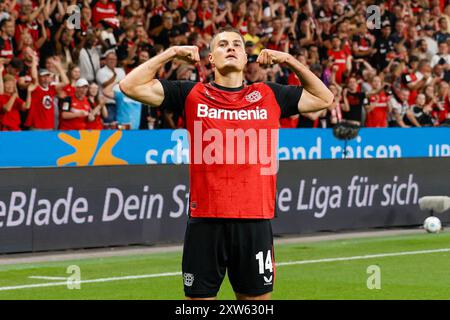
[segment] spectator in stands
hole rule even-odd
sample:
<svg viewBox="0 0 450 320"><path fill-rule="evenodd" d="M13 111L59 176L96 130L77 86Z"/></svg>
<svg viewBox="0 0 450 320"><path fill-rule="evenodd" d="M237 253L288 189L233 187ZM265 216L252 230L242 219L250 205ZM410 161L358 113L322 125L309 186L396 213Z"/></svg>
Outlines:
<svg viewBox="0 0 450 320"><path fill-rule="evenodd" d="M60 117L58 130L82 130L86 129L89 114L91 110L91 106L87 98L87 95L89 84L85 78L81 78L76 81L75 86L75 91L72 96L68 96L63 99L59 100L60 114L59 112Z"/></svg>
<svg viewBox="0 0 450 320"><path fill-rule="evenodd" d="M58 30L55 35L55 52L59 57L60 55L63 67L67 69L69 65L74 64L76 59L75 57L74 38L74 34L75 34L73 29L66 28L63 23Z"/></svg>
<svg viewBox="0 0 450 320"><path fill-rule="evenodd" d="M445 41L443 41L439 43L438 53L432 57L431 62L431 67L433 67L438 64L444 65L446 69L449 69L450 65L450 56L448 48L448 43Z"/></svg>
<svg viewBox="0 0 450 320"><path fill-rule="evenodd" d="M438 25L439 29L434 35L435 40L439 43L448 41L450 38L450 34L448 30L449 24L446 18L444 17L440 17Z"/></svg>
<svg viewBox="0 0 450 320"><path fill-rule="evenodd" d="M23 101L18 95L15 77L8 74L4 78L0 77L0 129L3 131L20 131L21 119L20 112L29 109L31 102L31 91L35 88L31 84L28 88L28 92L26 102ZM3 64L0 64L0 74L2 74L4 68Z"/></svg>
<svg viewBox="0 0 450 320"><path fill-rule="evenodd" d="M69 80L69 84L67 84L63 89L62 94L58 97L63 98L66 96L73 96L75 93L76 83L81 77L80 69L77 65L73 64L72 64L68 66L68 71L67 75Z"/></svg>
<svg viewBox="0 0 450 320"><path fill-rule="evenodd" d="M328 55L333 63L333 67L336 71L335 76L336 77L335 82L339 84L343 82L346 75L351 72L351 62L352 57L347 47L343 49L341 39L337 35L333 35L331 43L332 48L328 50Z"/></svg>
<svg viewBox="0 0 450 320"><path fill-rule="evenodd" d="M342 110L342 117L348 122L357 126L361 126L363 118L363 110L368 101L365 93L358 90L358 83L356 77L350 77L347 84L347 88L343 90L343 96L344 102Z"/></svg>
<svg viewBox="0 0 450 320"><path fill-rule="evenodd" d="M425 95L423 94L419 94L416 99L416 104L412 106L412 112L416 120L420 125L421 126L433 126L434 122L434 120L431 113L432 113L433 108L429 105L425 105L425 100L426 102ZM405 118L405 123L411 126L411 122L406 119Z"/></svg>
<svg viewBox="0 0 450 320"><path fill-rule="evenodd" d="M97 72L100 68L100 62L101 50L99 44L98 46L99 41L96 33L88 32L83 38L79 45L79 58L78 58L80 70L80 75L84 78L89 81L95 81Z"/></svg>
<svg viewBox="0 0 450 320"><path fill-rule="evenodd" d="M59 57L53 58L52 57L51 62L60 75L61 82L52 85L52 74L46 69L41 69L37 72L38 62L38 58L35 54L32 59L31 74L32 72L32 79L38 79L38 83L35 89L33 90L31 98L31 105L25 125L33 130L51 130L55 129L55 120L54 99L59 92L69 83L69 81L61 64Z"/></svg>
<svg viewBox="0 0 450 320"><path fill-rule="evenodd" d="M125 72L122 67L117 67L117 54L113 51L109 51L104 55L105 59L105 66L98 71L96 78L98 84L101 89L100 92L105 96L107 111L108 109L108 116L105 120L105 123L117 122L117 116L116 103L113 92L114 88L118 86L118 84L125 76Z"/></svg>
<svg viewBox="0 0 450 320"><path fill-rule="evenodd" d="M394 42L390 35L391 35L391 26L390 22L386 20L382 22L382 26L381 33L380 37L376 39L375 46L375 53L373 57L373 62L375 67L379 70L383 70L387 67L388 63L388 57L394 50Z"/></svg>
<svg viewBox="0 0 450 320"><path fill-rule="evenodd" d="M437 119L439 125L443 125L450 126L450 86L448 81L441 81L438 86L437 103L437 108L433 111L433 115L435 119Z"/></svg>
<svg viewBox="0 0 450 320"><path fill-rule="evenodd" d="M15 22L9 18L5 18L0 23L0 58L3 58L4 64L8 64L15 55L16 48L16 44L14 39L15 29Z"/></svg>
<svg viewBox="0 0 450 320"><path fill-rule="evenodd" d="M393 94L388 102L389 111L388 122L389 127L398 127L407 128L411 126L404 123L406 119L415 126L420 127L420 125L417 121L412 111L408 102L409 98L410 92L408 88L402 88L398 95Z"/></svg>
<svg viewBox="0 0 450 320"><path fill-rule="evenodd" d="M365 105L366 111L366 127L378 127L383 128L387 127L388 109L388 96L385 91L383 85L381 78L377 76L372 79L372 91L369 97L369 104Z"/></svg>
<svg viewBox="0 0 450 320"><path fill-rule="evenodd" d="M117 15L118 11L118 7L117 7L120 2L118 1L114 2L109 0L100 0L96 1L92 9L92 23L95 28L99 22L105 19L111 18L115 18Z"/></svg>
<svg viewBox="0 0 450 320"><path fill-rule="evenodd" d="M100 94L99 87L94 81L89 85L88 94L88 101L90 105L90 109L87 123L86 124L86 129L99 130L103 129L103 119L106 119L108 116L108 112L105 104L105 100Z"/></svg>

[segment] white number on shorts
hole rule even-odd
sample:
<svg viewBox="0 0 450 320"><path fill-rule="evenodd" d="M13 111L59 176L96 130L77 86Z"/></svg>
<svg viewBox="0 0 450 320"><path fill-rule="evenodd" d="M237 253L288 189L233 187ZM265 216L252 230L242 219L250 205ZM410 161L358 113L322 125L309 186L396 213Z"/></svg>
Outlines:
<svg viewBox="0 0 450 320"><path fill-rule="evenodd" d="M264 264L264 256L262 251L258 252L258 254L256 254L256 259L258 260L259 266L259 272L260 274L264 274L265 273L265 269L270 271L271 273L273 272L273 268L272 259L271 250L268 250L266 258Z"/></svg>

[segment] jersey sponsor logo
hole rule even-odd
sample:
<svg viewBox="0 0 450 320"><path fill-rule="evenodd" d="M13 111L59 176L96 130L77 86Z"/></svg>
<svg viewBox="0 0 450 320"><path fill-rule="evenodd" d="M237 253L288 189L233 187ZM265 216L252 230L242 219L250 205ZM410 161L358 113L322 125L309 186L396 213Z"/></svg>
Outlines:
<svg viewBox="0 0 450 320"><path fill-rule="evenodd" d="M194 275L190 273L185 273L183 274L184 284L185 286L190 287L193 285L194 279Z"/></svg>
<svg viewBox="0 0 450 320"><path fill-rule="evenodd" d="M52 100L51 96L47 95L45 95L42 100L42 106L43 104L44 108L49 109L52 107Z"/></svg>
<svg viewBox="0 0 450 320"><path fill-rule="evenodd" d="M268 118L267 110L258 106L254 109L244 110L245 109L236 110L232 110L211 108L205 104L198 104L197 109L197 117L200 118L221 119L228 120L267 120Z"/></svg>
<svg viewBox="0 0 450 320"><path fill-rule="evenodd" d="M248 102L253 103L259 101L262 97L261 93L260 92L255 90L246 96L245 98Z"/></svg>

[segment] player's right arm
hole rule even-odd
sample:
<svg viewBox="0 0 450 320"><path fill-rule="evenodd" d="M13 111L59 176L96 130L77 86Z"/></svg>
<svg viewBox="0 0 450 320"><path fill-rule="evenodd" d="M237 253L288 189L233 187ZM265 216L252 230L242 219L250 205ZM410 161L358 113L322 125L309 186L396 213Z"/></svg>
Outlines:
<svg viewBox="0 0 450 320"><path fill-rule="evenodd" d="M124 79L119 82L119 85L122 92L133 99L158 108L164 100L164 90L159 80L155 79L155 76L158 70L168 62L177 57L190 63L194 63L200 61L198 46L174 46L167 49L163 52L147 61L131 71Z"/></svg>

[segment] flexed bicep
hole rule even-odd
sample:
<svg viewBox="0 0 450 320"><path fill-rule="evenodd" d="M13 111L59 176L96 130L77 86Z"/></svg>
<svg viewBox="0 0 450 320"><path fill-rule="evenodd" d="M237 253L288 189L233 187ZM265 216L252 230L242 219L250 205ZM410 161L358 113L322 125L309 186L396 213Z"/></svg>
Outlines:
<svg viewBox="0 0 450 320"><path fill-rule="evenodd" d="M155 107L159 107L164 100L164 92L163 87L158 79L154 79L149 82L142 85L136 86L132 88L128 88L123 80L118 84L122 92L129 97L144 104L146 104Z"/></svg>

